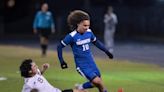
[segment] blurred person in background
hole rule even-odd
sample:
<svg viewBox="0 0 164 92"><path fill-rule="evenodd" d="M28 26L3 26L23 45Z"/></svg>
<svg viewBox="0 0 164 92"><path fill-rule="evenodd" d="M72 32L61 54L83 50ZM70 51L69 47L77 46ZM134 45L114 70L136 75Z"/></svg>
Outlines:
<svg viewBox="0 0 164 92"><path fill-rule="evenodd" d="M42 56L46 56L46 52L48 47L49 37L49 36L51 33L55 33L55 26L52 13L49 11L48 10L48 5L49 4L46 3L42 4L41 9L41 10L37 12L34 20L33 26L33 30L34 34L39 34L40 38L40 44L42 52Z"/></svg>
<svg viewBox="0 0 164 92"><path fill-rule="evenodd" d="M24 77L24 83L23 87L22 92L86 92L85 90L71 89L60 90L60 89L53 87L46 79L43 75L45 71L49 68L49 64L47 63L46 63L42 65L42 69L40 70L36 64L32 59L26 59L24 60L23 60L19 68L20 72L22 77Z"/></svg>
<svg viewBox="0 0 164 92"><path fill-rule="evenodd" d="M104 31L104 41L106 46L111 53L113 53L114 49L113 51L114 43L114 36L116 29L116 25L118 22L117 17L115 13L113 13L113 7L111 6L109 6L105 15L104 16L104 22L105 26Z"/></svg>

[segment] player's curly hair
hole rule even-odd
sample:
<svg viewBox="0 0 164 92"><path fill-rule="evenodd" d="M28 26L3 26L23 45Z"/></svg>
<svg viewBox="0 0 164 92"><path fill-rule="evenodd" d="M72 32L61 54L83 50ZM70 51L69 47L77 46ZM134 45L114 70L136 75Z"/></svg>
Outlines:
<svg viewBox="0 0 164 92"><path fill-rule="evenodd" d="M32 67L31 63L34 62L30 59L25 59L22 63L19 68L20 70L21 76L26 78L29 77L30 77L29 72L31 69L31 65Z"/></svg>
<svg viewBox="0 0 164 92"><path fill-rule="evenodd" d="M75 30L77 28L77 24L78 24L84 20L90 20L90 18L89 14L81 10L75 10L71 12L70 13L67 18L68 26L69 26L71 30Z"/></svg>

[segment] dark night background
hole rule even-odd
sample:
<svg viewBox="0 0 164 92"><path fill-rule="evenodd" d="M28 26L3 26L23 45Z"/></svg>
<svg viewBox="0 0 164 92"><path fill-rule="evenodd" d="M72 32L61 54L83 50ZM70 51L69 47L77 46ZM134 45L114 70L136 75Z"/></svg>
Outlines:
<svg viewBox="0 0 164 92"><path fill-rule="evenodd" d="M0 34L1 38L14 35L19 36L30 36L33 34L32 31L32 27L33 21L36 11L40 9L40 7L41 3L46 2L48 3L53 14L55 23L56 25L56 33L53 35L57 38L60 38L70 31L67 26L66 19L67 16L70 11L76 9L81 9L87 11L91 16L91 27L93 31L99 38L103 38L103 30L104 26L103 21L103 17L106 10L107 6L112 5L114 8L114 12L117 14L118 20L117 30L116 35L116 39L139 39L143 40L147 39L151 41L152 40L163 41L164 37L164 0L13 0L15 1L15 5L11 7L10 8L7 4L9 0L1 0L0 3Z"/></svg>

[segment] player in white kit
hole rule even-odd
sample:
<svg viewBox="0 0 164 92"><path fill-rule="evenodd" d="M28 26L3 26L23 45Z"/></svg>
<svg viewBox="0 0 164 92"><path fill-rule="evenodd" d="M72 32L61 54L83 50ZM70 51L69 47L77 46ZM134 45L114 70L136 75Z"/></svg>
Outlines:
<svg viewBox="0 0 164 92"><path fill-rule="evenodd" d="M42 69L41 71L39 70L37 65L30 59L25 59L20 66L20 68L21 76L24 77L24 83L23 87L22 92L87 92L84 90L71 89L63 90L63 91L59 89L54 87L46 80L42 74L46 71L45 70L49 68L49 64L47 63L42 65Z"/></svg>

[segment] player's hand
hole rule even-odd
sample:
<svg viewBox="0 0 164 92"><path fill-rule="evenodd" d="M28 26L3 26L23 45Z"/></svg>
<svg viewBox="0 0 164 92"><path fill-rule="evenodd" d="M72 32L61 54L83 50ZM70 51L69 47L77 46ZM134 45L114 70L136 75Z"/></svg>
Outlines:
<svg viewBox="0 0 164 92"><path fill-rule="evenodd" d="M51 66L47 63L46 63L42 65L43 69L45 70L49 68Z"/></svg>
<svg viewBox="0 0 164 92"><path fill-rule="evenodd" d="M42 67L41 74L42 74L48 69L50 65L47 63L43 64Z"/></svg>
<svg viewBox="0 0 164 92"><path fill-rule="evenodd" d="M68 68L67 63L63 62L61 65L61 68L64 69Z"/></svg>
<svg viewBox="0 0 164 92"><path fill-rule="evenodd" d="M113 59L113 54L108 51L106 53L110 59Z"/></svg>

